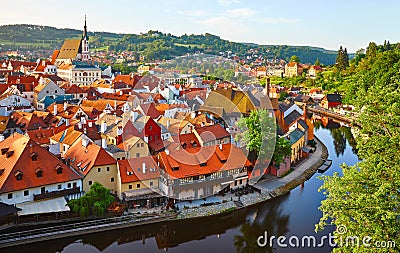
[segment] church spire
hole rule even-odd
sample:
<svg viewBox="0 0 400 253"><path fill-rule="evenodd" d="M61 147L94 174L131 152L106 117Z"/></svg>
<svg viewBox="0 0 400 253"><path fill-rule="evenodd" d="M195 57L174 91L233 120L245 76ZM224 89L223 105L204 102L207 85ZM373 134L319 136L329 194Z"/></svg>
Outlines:
<svg viewBox="0 0 400 253"><path fill-rule="evenodd" d="M83 38L86 38L86 40L89 40L87 33L86 17L86 13L85 15L85 21L84 25Z"/></svg>

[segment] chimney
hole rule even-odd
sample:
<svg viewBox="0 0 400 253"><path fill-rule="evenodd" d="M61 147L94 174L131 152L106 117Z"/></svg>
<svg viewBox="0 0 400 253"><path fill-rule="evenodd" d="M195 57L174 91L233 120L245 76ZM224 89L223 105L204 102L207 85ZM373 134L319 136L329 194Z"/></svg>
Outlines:
<svg viewBox="0 0 400 253"><path fill-rule="evenodd" d="M222 144L223 143L219 144L219 148L222 152Z"/></svg>
<svg viewBox="0 0 400 253"><path fill-rule="evenodd" d="M0 134L0 142L4 140L5 138L3 134Z"/></svg>
<svg viewBox="0 0 400 253"><path fill-rule="evenodd" d="M123 127L121 126L117 126L117 136L122 136L123 132Z"/></svg>
<svg viewBox="0 0 400 253"><path fill-rule="evenodd" d="M266 80L267 95L268 99L270 96L270 80L269 76Z"/></svg>
<svg viewBox="0 0 400 253"><path fill-rule="evenodd" d="M83 147L87 147L89 142L89 140L85 138L82 138L82 145Z"/></svg>
<svg viewBox="0 0 400 253"><path fill-rule="evenodd" d="M193 111L191 113L191 117L193 120L196 116L196 113L197 112Z"/></svg>
<svg viewBox="0 0 400 253"><path fill-rule="evenodd" d="M55 102L53 109L53 115L56 116L57 114L57 105Z"/></svg>
<svg viewBox="0 0 400 253"><path fill-rule="evenodd" d="M79 122L78 125L78 129L82 129L82 122Z"/></svg>
<svg viewBox="0 0 400 253"><path fill-rule="evenodd" d="M142 165L142 169L144 175L146 172L146 165L143 161Z"/></svg>
<svg viewBox="0 0 400 253"><path fill-rule="evenodd" d="M101 145L103 149L106 149L107 147L107 142L105 138L102 138L101 141Z"/></svg>
<svg viewBox="0 0 400 253"><path fill-rule="evenodd" d="M121 89L120 93L121 97L123 95L123 91Z"/></svg>
<svg viewBox="0 0 400 253"><path fill-rule="evenodd" d="M303 106L303 115L305 121L307 118L307 108L305 103Z"/></svg>
<svg viewBox="0 0 400 253"><path fill-rule="evenodd" d="M67 109L67 105L69 105L65 102L64 101L63 110L66 111Z"/></svg>
<svg viewBox="0 0 400 253"><path fill-rule="evenodd" d="M169 151L166 147L165 151L166 155L169 155Z"/></svg>
<svg viewBox="0 0 400 253"><path fill-rule="evenodd" d="M166 127L168 130L170 127L170 120L167 120Z"/></svg>
<svg viewBox="0 0 400 253"><path fill-rule="evenodd" d="M68 126L69 126L69 119L67 117L65 120L65 125Z"/></svg>
<svg viewBox="0 0 400 253"><path fill-rule="evenodd" d="M94 122L90 121L89 120L88 125L91 129L93 127L93 123Z"/></svg>
<svg viewBox="0 0 400 253"><path fill-rule="evenodd" d="M105 132L107 128L106 121L103 120L101 123L101 127L100 131L101 133L105 133Z"/></svg>
<svg viewBox="0 0 400 253"><path fill-rule="evenodd" d="M87 128L85 127L83 133L84 131L85 136L87 133Z"/></svg>

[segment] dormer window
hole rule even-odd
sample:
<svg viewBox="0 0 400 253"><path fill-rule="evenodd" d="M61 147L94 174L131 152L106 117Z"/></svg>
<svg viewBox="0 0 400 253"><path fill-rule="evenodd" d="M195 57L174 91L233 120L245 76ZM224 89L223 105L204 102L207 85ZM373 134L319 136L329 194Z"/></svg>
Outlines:
<svg viewBox="0 0 400 253"><path fill-rule="evenodd" d="M41 178L43 176L43 172L42 169L39 168L35 171L36 175L37 178Z"/></svg>
<svg viewBox="0 0 400 253"><path fill-rule="evenodd" d="M32 160L33 161L37 161L38 154L35 152L34 152L30 154L30 156Z"/></svg>
<svg viewBox="0 0 400 253"><path fill-rule="evenodd" d="M6 154L6 158L7 158L11 157L14 153L14 151L8 151Z"/></svg>
<svg viewBox="0 0 400 253"><path fill-rule="evenodd" d="M22 172L18 170L15 174L15 176L17 181L21 181L22 179L23 173Z"/></svg>
<svg viewBox="0 0 400 253"><path fill-rule="evenodd" d="M56 170L57 174L62 174L63 168L61 166L57 166Z"/></svg>
<svg viewBox="0 0 400 253"><path fill-rule="evenodd" d="M0 176L4 173L5 169L0 169Z"/></svg>
<svg viewBox="0 0 400 253"><path fill-rule="evenodd" d="M9 149L10 148L2 148L1 151L2 156L3 155L7 153Z"/></svg>

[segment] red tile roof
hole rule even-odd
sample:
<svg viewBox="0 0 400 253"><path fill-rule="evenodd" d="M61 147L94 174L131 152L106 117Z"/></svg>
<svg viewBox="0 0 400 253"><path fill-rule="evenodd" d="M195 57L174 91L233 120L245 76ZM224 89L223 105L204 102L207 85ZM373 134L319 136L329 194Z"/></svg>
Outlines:
<svg viewBox="0 0 400 253"><path fill-rule="evenodd" d="M216 172L222 170L228 170L250 166L251 164L242 150L231 144L222 144L222 150L219 149L219 145L215 146L182 149L174 151L170 151L168 156L165 151L158 154L157 158L160 163L160 167L172 178L183 178L191 176L202 175ZM199 164L201 163L205 163L204 167ZM174 170L171 168L175 167Z"/></svg>
<svg viewBox="0 0 400 253"><path fill-rule="evenodd" d="M0 148L2 151L0 154L0 170L5 169L0 175L0 193L9 192L25 189L37 187L80 179L80 176L74 171L64 164L56 157L51 153L24 135L15 134L0 143ZM36 170L42 170L42 177L38 178L36 174ZM18 181L15 175L22 173L22 180ZM57 174L57 168L62 168L62 174ZM37 156L37 160L35 162L32 157L33 155ZM6 157L8 153L10 157Z"/></svg>
<svg viewBox="0 0 400 253"><path fill-rule="evenodd" d="M70 158L71 166L84 175L88 173L92 167L106 165L115 164L116 160L106 151L101 147L90 141L86 147L82 146L82 141L77 141L68 149L64 156L66 158Z"/></svg>
<svg viewBox="0 0 400 253"><path fill-rule="evenodd" d="M136 182L138 181L152 179L158 179L160 176L160 171L155 161L155 158L151 156L145 156L147 157L133 158L126 160L118 160L118 167L120 174L121 182L124 183ZM143 173L143 162L145 165L145 173Z"/></svg>
<svg viewBox="0 0 400 253"><path fill-rule="evenodd" d="M195 130L199 135L202 138L203 142L207 142L212 141L217 139L221 139L230 136L229 132L226 131L221 125L217 124L213 125L195 128Z"/></svg>
<svg viewBox="0 0 400 253"><path fill-rule="evenodd" d="M195 134L194 133L190 133L188 134L184 134L176 135L172 137L175 143L181 144L179 145L184 148L199 147L200 145L198 140Z"/></svg>

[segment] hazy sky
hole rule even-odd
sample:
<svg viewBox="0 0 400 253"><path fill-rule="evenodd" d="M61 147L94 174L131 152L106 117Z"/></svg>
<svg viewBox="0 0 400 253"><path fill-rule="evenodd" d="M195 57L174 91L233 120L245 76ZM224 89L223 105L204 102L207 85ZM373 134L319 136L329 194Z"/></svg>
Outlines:
<svg viewBox="0 0 400 253"><path fill-rule="evenodd" d="M88 31L104 31L126 33L135 33L146 32L151 29L179 35L186 33L204 34L206 32L221 36L221 38L241 42L253 42L261 44L278 44L318 46L323 48L337 50L340 45L347 47L349 52L353 52L360 48L365 48L371 40L381 44L386 39L393 43L400 41L400 1L380 0L330 0L296 1L262 0L163 0L144 1L100 0L70 0L66 1L50 0L37 1L33 0L0 0L0 25L9 24L35 24L53 26L61 28L71 28L82 29L84 16L87 14Z"/></svg>

